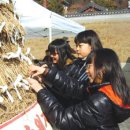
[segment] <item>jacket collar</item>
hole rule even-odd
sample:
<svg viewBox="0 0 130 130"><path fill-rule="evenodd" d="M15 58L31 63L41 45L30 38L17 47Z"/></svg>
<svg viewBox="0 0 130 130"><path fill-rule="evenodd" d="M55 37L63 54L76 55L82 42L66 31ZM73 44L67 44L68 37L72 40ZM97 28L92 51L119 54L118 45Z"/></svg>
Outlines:
<svg viewBox="0 0 130 130"><path fill-rule="evenodd" d="M102 87L97 91L99 91L105 94L112 102L121 107L125 108L129 108L130 110L130 106L126 105L124 105L122 100L113 90L111 85L107 85Z"/></svg>
<svg viewBox="0 0 130 130"><path fill-rule="evenodd" d="M105 83L97 84L90 84L89 88L88 86L87 88L87 92L92 93L93 93L97 91L99 91L97 90L103 87L103 86L110 85L110 82L103 82Z"/></svg>
<svg viewBox="0 0 130 130"><path fill-rule="evenodd" d="M129 108L130 110L130 106L126 105L123 105L122 99L114 92L110 83L111 82L105 82L105 83L94 85L91 86L87 88L87 91L91 94L98 91L103 93L115 104L121 107L125 108Z"/></svg>

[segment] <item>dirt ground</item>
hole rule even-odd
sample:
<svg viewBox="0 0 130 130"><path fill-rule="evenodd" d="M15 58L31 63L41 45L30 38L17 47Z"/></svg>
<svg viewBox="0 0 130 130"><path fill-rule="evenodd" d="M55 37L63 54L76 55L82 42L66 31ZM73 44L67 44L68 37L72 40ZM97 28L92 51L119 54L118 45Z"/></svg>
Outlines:
<svg viewBox="0 0 130 130"><path fill-rule="evenodd" d="M82 23L86 28L87 29L91 29L95 30L98 34L102 42L104 47L110 48L114 49L117 53L119 57L121 62L129 62L130 64L130 20L125 20L127 21L107 21L87 23ZM34 38L26 40L26 46L30 47L31 49L32 54L38 59L42 59L43 58L45 54L45 50L47 49L48 43L48 39L46 38ZM73 48L75 47L73 39L74 39L73 37L69 37L70 43ZM55 36L54 40L56 38Z"/></svg>

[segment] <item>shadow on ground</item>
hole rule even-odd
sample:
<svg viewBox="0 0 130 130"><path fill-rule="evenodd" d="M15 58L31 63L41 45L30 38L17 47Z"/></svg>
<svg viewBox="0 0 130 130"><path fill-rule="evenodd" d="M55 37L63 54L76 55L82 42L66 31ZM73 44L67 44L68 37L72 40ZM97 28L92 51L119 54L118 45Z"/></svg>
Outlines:
<svg viewBox="0 0 130 130"><path fill-rule="evenodd" d="M128 86L130 86L130 57L129 57L126 62L127 63L121 63L121 64L124 74L125 75Z"/></svg>
<svg viewBox="0 0 130 130"><path fill-rule="evenodd" d="M121 63L121 64L124 74L125 75L128 86L130 87L130 57L129 57L126 62L127 63ZM121 130L130 130L130 118L128 119L124 122L120 124L119 123L120 129Z"/></svg>

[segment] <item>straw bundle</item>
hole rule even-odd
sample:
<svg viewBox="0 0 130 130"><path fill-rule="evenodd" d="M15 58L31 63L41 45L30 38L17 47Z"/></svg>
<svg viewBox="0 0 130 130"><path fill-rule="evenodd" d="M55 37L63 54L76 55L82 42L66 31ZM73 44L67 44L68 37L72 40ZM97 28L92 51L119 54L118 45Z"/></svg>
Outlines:
<svg viewBox="0 0 130 130"><path fill-rule="evenodd" d="M29 48L24 48L24 37L25 33L24 30L20 24L17 16L13 11L13 5L10 1L10 3L0 3L0 124L8 120L23 111L29 106L36 100L34 93L29 88L28 81L27 83L26 79L28 76L28 67L31 61L32 55L30 55Z"/></svg>

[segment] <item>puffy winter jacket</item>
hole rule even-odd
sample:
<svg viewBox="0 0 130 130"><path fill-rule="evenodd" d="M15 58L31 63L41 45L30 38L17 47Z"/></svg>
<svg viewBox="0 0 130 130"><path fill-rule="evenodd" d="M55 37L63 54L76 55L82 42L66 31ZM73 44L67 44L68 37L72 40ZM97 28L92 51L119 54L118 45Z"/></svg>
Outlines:
<svg viewBox="0 0 130 130"><path fill-rule="evenodd" d="M67 70L66 75L68 75L72 78L77 79L79 81L84 81L84 82L88 81L88 77L86 73L87 61L86 59L82 60L84 59L76 59L78 60L74 60L76 61L72 64L68 66L66 70Z"/></svg>
<svg viewBox="0 0 130 130"><path fill-rule="evenodd" d="M62 104L62 105L67 106L75 104L81 101L86 95L86 93L83 94L83 91L80 95L79 92L80 91L73 91L75 87L82 89L84 92L87 85L88 77L86 73L86 60L82 60L78 59L72 64L66 66L64 70L60 71L56 66L52 66L51 69L50 68L48 72L44 77L44 82L48 87L48 88L56 97ZM79 96L77 98L77 94L81 96ZM65 91L69 89L69 93L68 91ZM71 96L72 95L74 96Z"/></svg>
<svg viewBox="0 0 130 130"><path fill-rule="evenodd" d="M37 93L37 98L40 105L42 109L45 113L48 120L58 128L62 130L119 130L118 123L119 123L130 117L130 106L123 106L122 102L118 96L113 92L112 87L111 85L107 84L103 84L96 86L93 87L92 85L90 89L89 88L90 95L85 100L80 103L76 105L71 106L67 108L64 108L52 94L45 88L41 90Z"/></svg>

